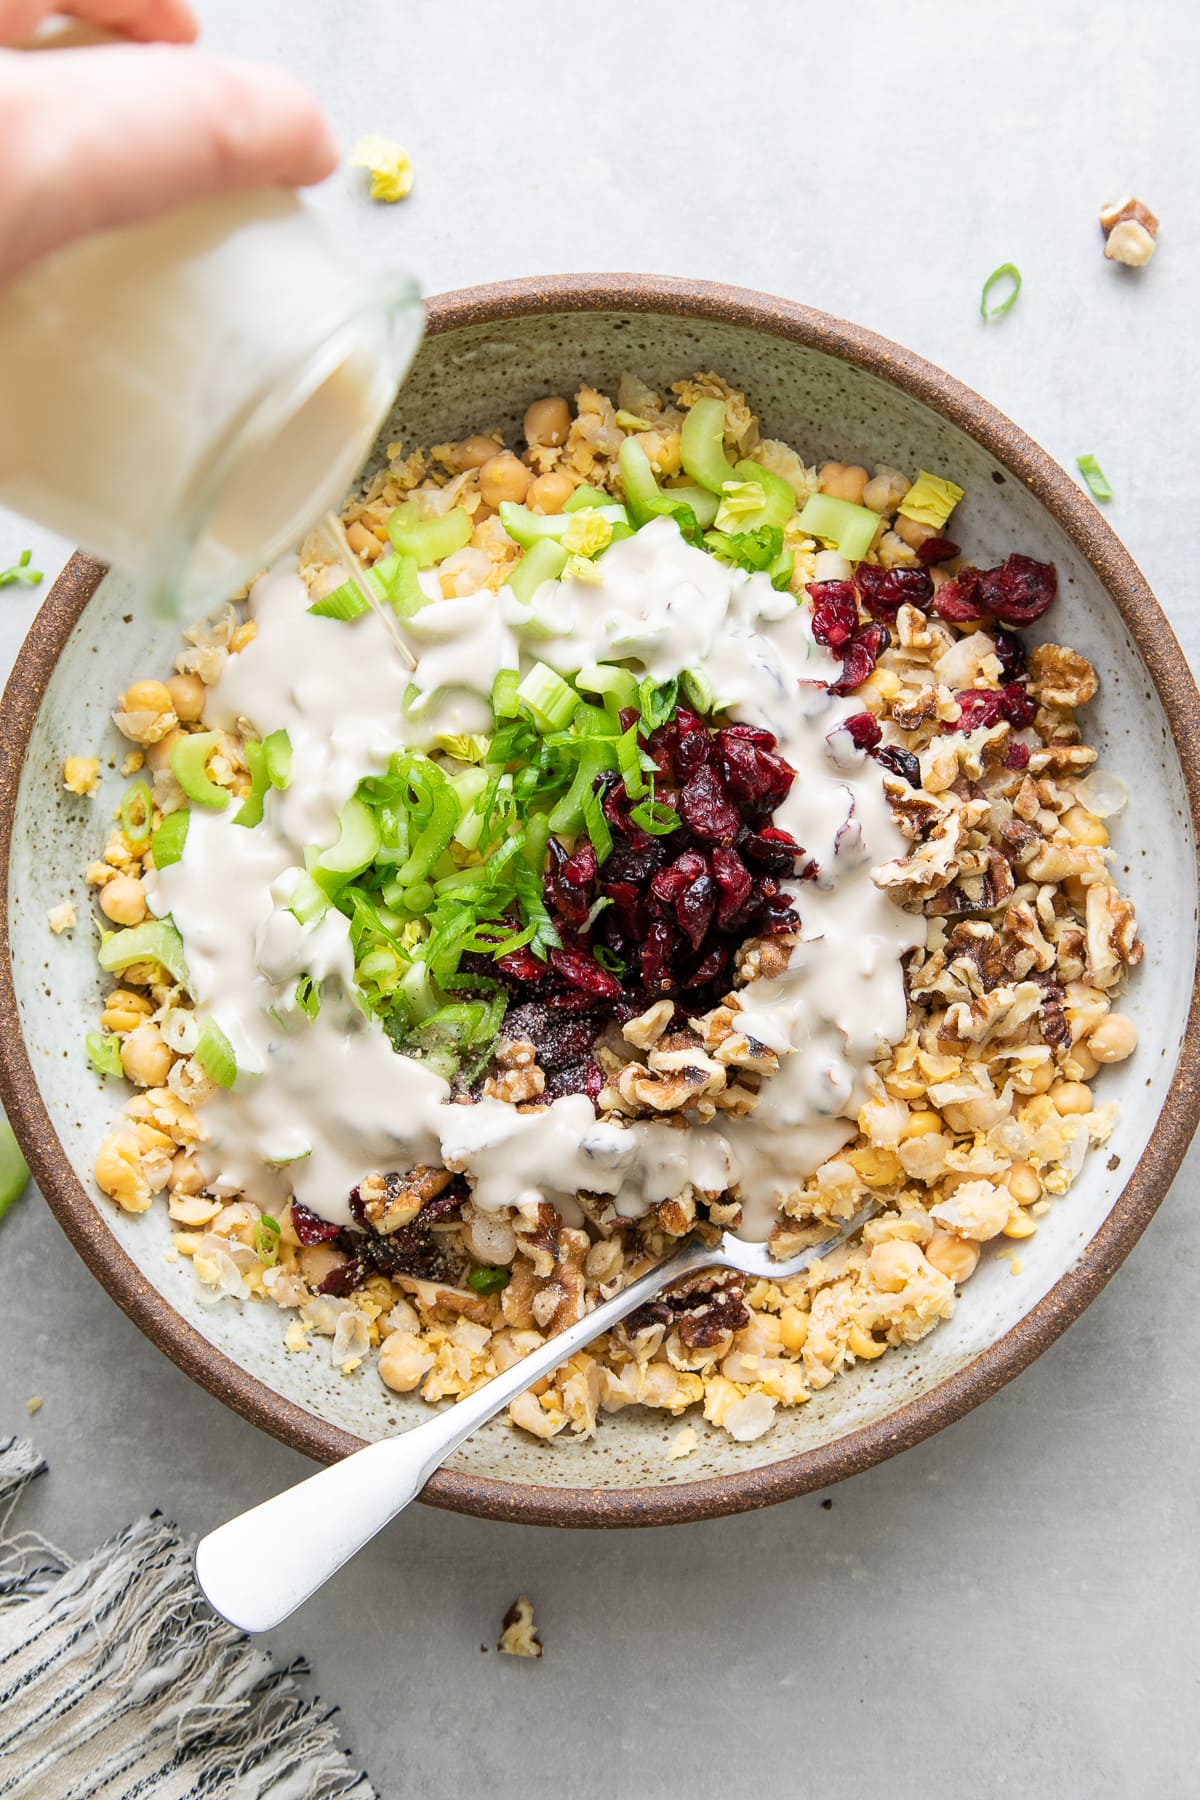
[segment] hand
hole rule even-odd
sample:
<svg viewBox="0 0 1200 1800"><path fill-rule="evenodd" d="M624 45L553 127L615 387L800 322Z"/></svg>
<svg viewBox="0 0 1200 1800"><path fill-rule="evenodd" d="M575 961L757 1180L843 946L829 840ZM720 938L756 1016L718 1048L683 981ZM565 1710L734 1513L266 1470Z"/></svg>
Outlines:
<svg viewBox="0 0 1200 1800"><path fill-rule="evenodd" d="M198 24L184 0L0 0L0 45L18 44L50 13L62 12L133 42L29 53L0 48L0 285L54 248L95 230L135 222L193 199L255 186L302 186L323 180L338 160L333 136L316 102L293 77L274 67L215 58L192 47Z"/></svg>

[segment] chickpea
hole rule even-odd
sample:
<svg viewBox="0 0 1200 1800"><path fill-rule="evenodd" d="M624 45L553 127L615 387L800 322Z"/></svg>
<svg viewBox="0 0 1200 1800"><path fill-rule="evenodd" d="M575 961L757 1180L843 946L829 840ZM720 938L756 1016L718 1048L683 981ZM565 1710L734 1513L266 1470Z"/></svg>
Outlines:
<svg viewBox="0 0 1200 1800"><path fill-rule="evenodd" d="M822 493L860 505L864 504L864 494L870 478L866 469L858 465L845 465L834 461L821 466L819 473L819 486Z"/></svg>
<svg viewBox="0 0 1200 1800"><path fill-rule="evenodd" d="M902 1135L906 1138L918 1137L940 1133L943 1127L943 1122L939 1114L932 1110L924 1109L909 1113Z"/></svg>
<svg viewBox="0 0 1200 1800"><path fill-rule="evenodd" d="M205 1178L194 1156L181 1152L173 1158L169 1185L173 1195L182 1196L196 1196L203 1190Z"/></svg>
<svg viewBox="0 0 1200 1800"><path fill-rule="evenodd" d="M143 883L135 877L117 875L100 890L99 901L100 909L113 923L124 926L137 925L147 916Z"/></svg>
<svg viewBox="0 0 1200 1800"><path fill-rule="evenodd" d="M162 1038L157 1025L147 1021L128 1034L123 1041L121 1051L123 1072L127 1078L142 1087L157 1087L165 1081L173 1060L172 1053Z"/></svg>
<svg viewBox="0 0 1200 1800"><path fill-rule="evenodd" d="M317 1243L300 1249L297 1260L300 1273L309 1286L315 1288L319 1286L333 1270L341 1266L345 1260L344 1255L329 1243Z"/></svg>
<svg viewBox="0 0 1200 1800"><path fill-rule="evenodd" d="M920 1275L926 1260L919 1246L911 1242L895 1239L890 1239L876 1244L871 1252L869 1266L871 1277L882 1290L896 1292Z"/></svg>
<svg viewBox="0 0 1200 1800"><path fill-rule="evenodd" d="M498 448L496 441L488 437L476 435L461 442L457 447L457 459L461 469L482 468L488 461L497 456Z"/></svg>
<svg viewBox="0 0 1200 1800"><path fill-rule="evenodd" d="M892 515L912 484L906 475L885 465L879 465L875 475L865 486L862 503L870 509L884 515Z"/></svg>
<svg viewBox="0 0 1200 1800"><path fill-rule="evenodd" d="M802 1349L807 1339L809 1328L809 1316L794 1305L789 1305L784 1308L780 1316L781 1342L783 1349L794 1354Z"/></svg>
<svg viewBox="0 0 1200 1800"><path fill-rule="evenodd" d="M1048 1060L1030 1071L1024 1083L1025 1088L1032 1094L1045 1093L1051 1086L1056 1078L1057 1072L1052 1062Z"/></svg>
<svg viewBox="0 0 1200 1800"><path fill-rule="evenodd" d="M351 547L360 557L370 560L377 560L382 548L380 541L359 519L347 527L346 537Z"/></svg>
<svg viewBox="0 0 1200 1800"><path fill-rule="evenodd" d="M1093 1080L1101 1066L1086 1044L1076 1044L1071 1049L1069 1063L1070 1068L1074 1073L1073 1078L1087 1082Z"/></svg>
<svg viewBox="0 0 1200 1800"><path fill-rule="evenodd" d="M574 491L575 484L566 472L555 470L542 475L533 480L527 492L526 503L532 511L547 515L560 513Z"/></svg>
<svg viewBox="0 0 1200 1800"><path fill-rule="evenodd" d="M206 700L206 691L203 683L197 675L184 673L174 675L165 683L175 714L179 720L185 722L196 722L201 718Z"/></svg>
<svg viewBox="0 0 1200 1800"><path fill-rule="evenodd" d="M1048 1096L1058 1112L1063 1116L1082 1115L1092 1112L1093 1100L1090 1090L1085 1084L1078 1082L1060 1081L1050 1088Z"/></svg>
<svg viewBox="0 0 1200 1800"><path fill-rule="evenodd" d="M172 712L171 695L166 685L159 680L144 680L133 683L123 696L121 710L126 713L147 712L161 715Z"/></svg>
<svg viewBox="0 0 1200 1800"><path fill-rule="evenodd" d="M895 520L893 528L896 534L915 551L925 542L940 534L933 528L899 514Z"/></svg>
<svg viewBox="0 0 1200 1800"><path fill-rule="evenodd" d="M485 504L497 509L504 500L520 504L524 501L532 481L531 471L510 452L504 452L492 457L480 470L480 493Z"/></svg>
<svg viewBox="0 0 1200 1800"><path fill-rule="evenodd" d="M171 750L176 743L182 740L185 734L178 729L173 729L162 738L147 746L145 754L145 766L152 773L159 773L169 768Z"/></svg>
<svg viewBox="0 0 1200 1800"><path fill-rule="evenodd" d="M1032 1166L1024 1161L1012 1165L1006 1180L1008 1190L1016 1205L1023 1207L1033 1204L1041 1195L1041 1182Z"/></svg>
<svg viewBox="0 0 1200 1800"><path fill-rule="evenodd" d="M980 1256L980 1248L978 1244L958 1237L951 1233L937 1230L925 1248L925 1257L939 1272L957 1284L965 1282L977 1267Z"/></svg>
<svg viewBox="0 0 1200 1800"><path fill-rule="evenodd" d="M1080 805L1074 805L1061 815L1061 823L1074 843L1090 847L1106 847L1109 843L1109 835L1103 821Z"/></svg>
<svg viewBox="0 0 1200 1800"><path fill-rule="evenodd" d="M668 477L676 475L681 471L679 430L664 431L652 430L637 435L636 440L644 450L654 470L658 475Z"/></svg>
<svg viewBox="0 0 1200 1800"><path fill-rule="evenodd" d="M425 1349L417 1335L409 1331L398 1330L385 1337L379 1351L378 1360L379 1374L387 1386L398 1392L409 1392L416 1388L434 1360L433 1353Z"/></svg>
<svg viewBox="0 0 1200 1800"><path fill-rule="evenodd" d="M533 402L527 409L524 420L524 435L529 444L557 447L565 443L572 422L569 402L563 396L550 396Z"/></svg>
<svg viewBox="0 0 1200 1800"><path fill-rule="evenodd" d="M1136 1047L1138 1039L1137 1029L1132 1020L1125 1015L1113 1013L1100 1022L1089 1035L1086 1042L1086 1048L1098 1063L1111 1063L1125 1060Z"/></svg>

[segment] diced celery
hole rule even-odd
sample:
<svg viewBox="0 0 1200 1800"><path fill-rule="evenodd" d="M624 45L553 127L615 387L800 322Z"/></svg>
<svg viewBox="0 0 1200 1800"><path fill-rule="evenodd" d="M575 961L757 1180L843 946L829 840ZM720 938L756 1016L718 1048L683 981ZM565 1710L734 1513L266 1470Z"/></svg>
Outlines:
<svg viewBox="0 0 1200 1800"><path fill-rule="evenodd" d="M186 987L189 978L182 941L173 924L165 920L154 920L110 934L102 939L97 955L100 967L108 973L117 973L135 963L156 962L178 983Z"/></svg>
<svg viewBox="0 0 1200 1800"><path fill-rule="evenodd" d="M490 779L484 768L476 766L466 769L450 780L461 809L461 816L453 834L453 841L468 850L476 849L483 829L483 815L476 810L475 803L487 788Z"/></svg>
<svg viewBox="0 0 1200 1800"><path fill-rule="evenodd" d="M237 1065L232 1047L227 1037L213 1019L209 1018L204 1019L194 1053L194 1059L209 1077L221 1087L232 1088L237 1074Z"/></svg>
<svg viewBox="0 0 1200 1800"><path fill-rule="evenodd" d="M352 795L344 804L339 814L339 837L335 844L320 853L313 866L313 873L347 879L359 873L372 862L380 846L380 836L373 815L364 802Z"/></svg>
<svg viewBox="0 0 1200 1800"><path fill-rule="evenodd" d="M156 869L161 870L181 860L186 840L190 818L188 808L180 808L164 817L151 838L151 854Z"/></svg>
<svg viewBox="0 0 1200 1800"><path fill-rule="evenodd" d="M702 529L710 527L715 521L720 502L718 495L696 485L680 485L662 489L662 496L668 503L690 507Z"/></svg>
<svg viewBox="0 0 1200 1800"><path fill-rule="evenodd" d="M518 718L520 709L518 695L520 676L517 670L501 669L494 678L491 697L493 711L497 720Z"/></svg>
<svg viewBox="0 0 1200 1800"><path fill-rule="evenodd" d="M818 493L810 497L796 521L800 529L833 545L850 561L860 561L866 554L880 525L880 515L869 509L836 497Z"/></svg>
<svg viewBox="0 0 1200 1800"><path fill-rule="evenodd" d="M629 522L625 508L607 496L603 496L603 503L592 507L575 507L556 514L541 515L515 503L501 502L499 512L502 525L509 536L523 548L528 549L548 538L559 542L569 529L576 514L580 511L594 511L609 524Z"/></svg>
<svg viewBox="0 0 1200 1800"><path fill-rule="evenodd" d="M688 475L702 487L718 495L726 482L737 480L736 472L725 456L723 445L726 419L725 402L715 397L698 400L687 413L681 431L680 448L682 465Z"/></svg>
<svg viewBox="0 0 1200 1800"><path fill-rule="evenodd" d="M619 450L618 464L626 502L635 519L640 522L650 516L648 509L653 502L663 497L649 460L642 446L633 438L625 438Z"/></svg>
<svg viewBox="0 0 1200 1800"><path fill-rule="evenodd" d="M388 534L394 549L404 556L412 557L419 568L432 567L469 543L473 528L470 516L463 508L455 508L444 514L428 518L421 517L415 503L407 502L396 508L388 519Z"/></svg>
<svg viewBox="0 0 1200 1800"><path fill-rule="evenodd" d="M566 565L568 553L554 539L546 538L537 542L526 553L507 578L507 585L517 600L526 606L530 605L537 590L545 581L557 579Z"/></svg>
<svg viewBox="0 0 1200 1800"><path fill-rule="evenodd" d="M270 785L278 790L286 789L291 779L292 755L292 745L286 730L280 729L269 734L263 741L266 774Z"/></svg>
<svg viewBox="0 0 1200 1800"><path fill-rule="evenodd" d="M623 666L607 664L595 664L584 667L574 678L577 691L602 695L606 705L616 710L637 704L638 690L637 680L631 671Z"/></svg>
<svg viewBox="0 0 1200 1800"><path fill-rule="evenodd" d="M214 810L221 810L229 804L230 793L211 780L207 773L207 761L219 742L219 735L213 731L181 735L170 750L170 770L186 795L195 803Z"/></svg>
<svg viewBox="0 0 1200 1800"><path fill-rule="evenodd" d="M587 484L583 484L575 490L564 504L563 511L569 514L584 508L606 506L612 502L612 496L603 490Z"/></svg>
<svg viewBox="0 0 1200 1800"><path fill-rule="evenodd" d="M518 686L518 695L532 715L535 723L544 732L564 730L573 718L579 697L563 678L545 664L536 662Z"/></svg>
<svg viewBox="0 0 1200 1800"><path fill-rule="evenodd" d="M740 529L751 530L765 524L782 529L795 514L797 507L796 495L789 483L772 471L750 460L742 460L735 465L737 477L742 481L755 482L763 489L764 504L761 514L745 520Z"/></svg>

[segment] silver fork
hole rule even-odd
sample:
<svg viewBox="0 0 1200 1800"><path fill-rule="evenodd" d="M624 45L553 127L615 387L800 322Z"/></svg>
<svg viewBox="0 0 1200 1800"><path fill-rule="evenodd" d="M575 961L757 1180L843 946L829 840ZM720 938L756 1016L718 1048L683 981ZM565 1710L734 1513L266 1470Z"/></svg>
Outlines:
<svg viewBox="0 0 1200 1800"><path fill-rule="evenodd" d="M725 1232L714 1247L691 1235L667 1258L469 1396L404 1433L375 1442L230 1521L200 1539L195 1560L197 1581L214 1609L234 1625L249 1632L268 1630L290 1615L419 1494L433 1473L469 1436L542 1377L548 1375L596 1337L682 1279L716 1268L781 1282L798 1273L857 1232L876 1208L869 1204L833 1236L785 1261L772 1258L765 1244L748 1243Z"/></svg>

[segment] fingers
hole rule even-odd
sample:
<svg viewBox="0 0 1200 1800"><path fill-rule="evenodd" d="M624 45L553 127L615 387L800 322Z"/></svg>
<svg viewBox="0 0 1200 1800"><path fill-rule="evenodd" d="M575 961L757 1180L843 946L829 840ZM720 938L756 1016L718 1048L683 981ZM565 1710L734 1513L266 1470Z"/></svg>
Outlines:
<svg viewBox="0 0 1200 1800"><path fill-rule="evenodd" d="M30 36L44 19L51 15L62 14L124 37L143 42L191 43L198 33L197 20L186 0L0 0L0 44L14 44Z"/></svg>
<svg viewBox="0 0 1200 1800"><path fill-rule="evenodd" d="M0 277L9 276L52 248L90 231L130 223L194 199L256 186L303 186L322 180L337 164L336 144L316 101L293 77L272 66L224 61L192 49L112 47L99 51L64 51L49 57L0 56L0 130L7 147L0 185Z"/></svg>

